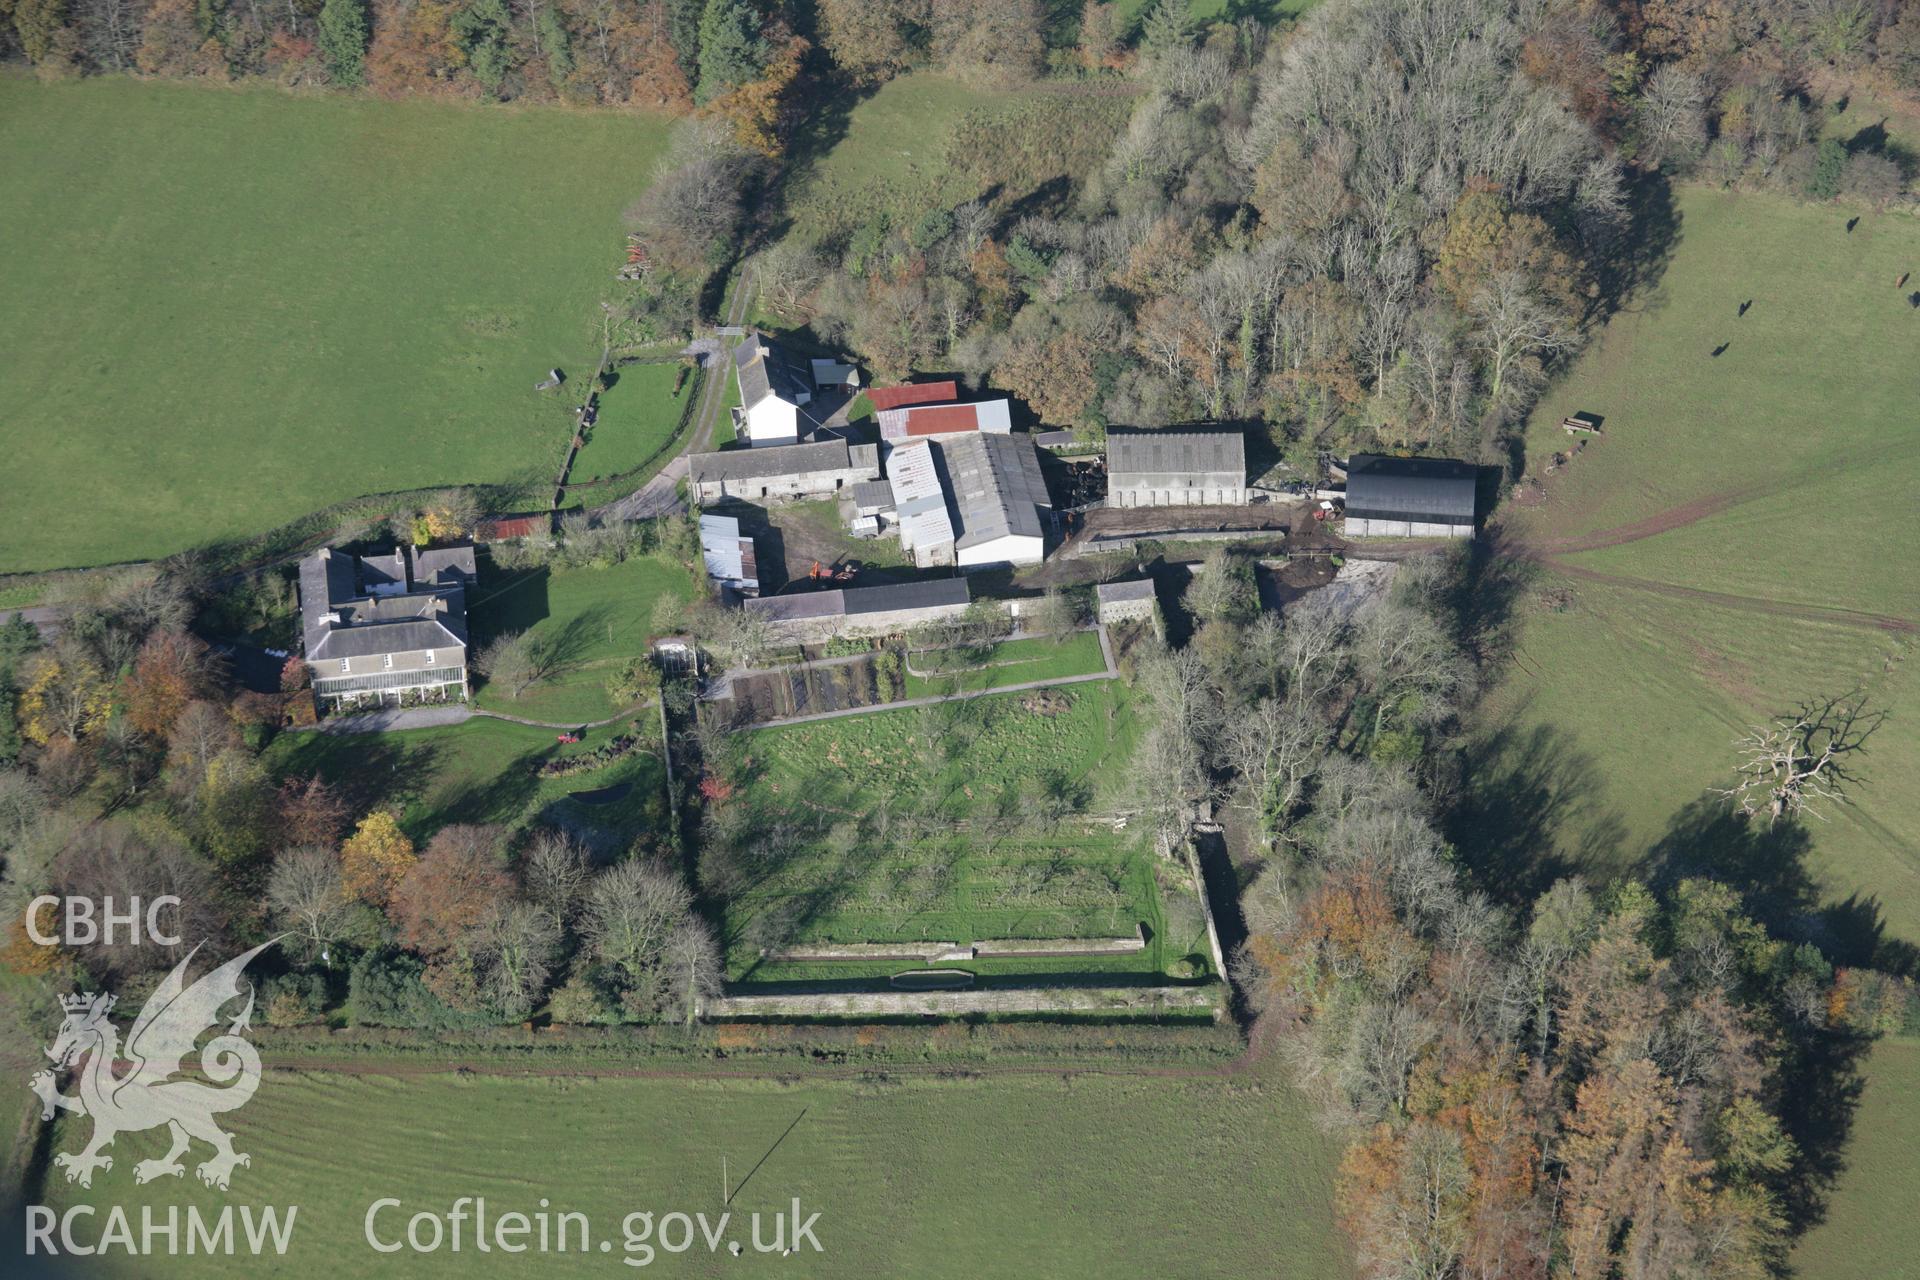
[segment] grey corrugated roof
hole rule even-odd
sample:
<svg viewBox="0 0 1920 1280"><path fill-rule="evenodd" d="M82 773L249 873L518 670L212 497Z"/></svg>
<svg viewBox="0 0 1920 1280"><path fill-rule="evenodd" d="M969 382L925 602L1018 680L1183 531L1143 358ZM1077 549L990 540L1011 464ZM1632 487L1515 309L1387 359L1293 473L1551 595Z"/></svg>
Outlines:
<svg viewBox="0 0 1920 1280"><path fill-rule="evenodd" d="M976 435L951 439L941 444L950 480L957 533L956 547L965 548L1011 535L1038 537L1044 532L1038 510L1050 507L1036 452L1029 437Z"/></svg>
<svg viewBox="0 0 1920 1280"><path fill-rule="evenodd" d="M1471 523L1475 520L1477 468L1469 463L1444 458L1407 458L1357 453L1349 459L1346 506L1348 517L1399 519L1429 519L1436 523Z"/></svg>
<svg viewBox="0 0 1920 1280"><path fill-rule="evenodd" d="M691 455L688 460L690 480L695 484L733 480L757 479L848 468L852 460L848 443L837 439L813 443L759 447Z"/></svg>
<svg viewBox="0 0 1920 1280"><path fill-rule="evenodd" d="M845 614L844 589L829 590L747 599L742 602L742 609L773 621L786 621L841 616Z"/></svg>
<svg viewBox="0 0 1920 1280"><path fill-rule="evenodd" d="M1155 588L1152 580L1140 580L1099 584L1096 588L1096 595L1099 602L1120 602L1155 598Z"/></svg>
<svg viewBox="0 0 1920 1280"><path fill-rule="evenodd" d="M968 604L971 598L967 579L957 577L850 588L842 590L844 612L851 615Z"/></svg>
<svg viewBox="0 0 1920 1280"><path fill-rule="evenodd" d="M856 506L866 508L889 508L895 504L889 482L882 480L858 482L849 488L849 493Z"/></svg>
<svg viewBox="0 0 1920 1280"><path fill-rule="evenodd" d="M1233 476L1235 485L1245 482L1244 434L1230 431L1189 432L1179 431L1111 431L1108 436L1107 468L1110 477L1128 474L1168 475L1172 474Z"/></svg>
<svg viewBox="0 0 1920 1280"><path fill-rule="evenodd" d="M743 407L751 407L771 395L776 395L785 402L798 405L802 395L810 395L810 375L779 345L756 333L734 349L734 359L739 378Z"/></svg>

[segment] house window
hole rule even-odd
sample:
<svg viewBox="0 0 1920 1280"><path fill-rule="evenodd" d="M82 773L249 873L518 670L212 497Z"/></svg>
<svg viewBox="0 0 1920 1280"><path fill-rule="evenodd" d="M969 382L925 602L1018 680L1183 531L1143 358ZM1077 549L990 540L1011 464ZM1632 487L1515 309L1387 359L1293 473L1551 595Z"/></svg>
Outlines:
<svg viewBox="0 0 1920 1280"><path fill-rule="evenodd" d="M434 665L435 661L435 655L433 650L426 650L424 658L425 665Z"/></svg>
<svg viewBox="0 0 1920 1280"><path fill-rule="evenodd" d="M342 674L350 673L350 659L343 657L340 661L340 670Z"/></svg>
<svg viewBox="0 0 1920 1280"><path fill-rule="evenodd" d="M390 653L383 656L383 667L390 670L393 666L393 657Z"/></svg>

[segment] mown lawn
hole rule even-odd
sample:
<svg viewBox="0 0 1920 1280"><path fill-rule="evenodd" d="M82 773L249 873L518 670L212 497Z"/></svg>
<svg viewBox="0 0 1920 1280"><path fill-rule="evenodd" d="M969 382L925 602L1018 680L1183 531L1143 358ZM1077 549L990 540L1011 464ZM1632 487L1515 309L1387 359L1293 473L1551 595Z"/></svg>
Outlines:
<svg viewBox="0 0 1920 1280"><path fill-rule="evenodd" d="M0 219L9 241L0 261L0 395L10 453L0 487L12 534L0 544L0 572L151 558L210 540L255 533L332 502L364 494L443 484L551 479L572 430L567 396L532 389L552 366L584 377L599 351L593 321L620 254L621 215L664 142L665 122L631 114L501 108L95 78L53 85L0 76Z"/></svg>
<svg viewBox="0 0 1920 1280"><path fill-rule="evenodd" d="M1920 317L1892 287L1896 274L1920 263L1920 223L1868 213L1849 236L1849 210L1688 189L1681 196L1678 246L1657 291L1620 314L1534 416L1529 457L1566 444L1554 424L1575 409L1605 414L1606 435L1550 482L1546 505L1508 518L1521 537L1544 546L1725 500L1696 520L1607 548L1560 554L1577 576L1543 575L1548 601L1526 620L1519 659L1479 717L1484 746L1473 774L1480 814L1455 833L1467 851L1503 875L1710 869L1752 889L1756 904L1784 919L1827 907L1834 943L1850 963L1870 959L1878 927L1913 942L1920 934L1920 705L1913 637L1851 615L1781 613L1780 606L1840 606L1920 623L1920 575L1911 510L1920 470L1913 406L1920 401ZM1856 803L1771 841L1719 819L1725 808L1706 793L1729 780L1736 736L1803 698L1860 687L1892 714L1860 760Z"/></svg>
<svg viewBox="0 0 1920 1280"><path fill-rule="evenodd" d="M1231 1280L1262 1274L1329 1280L1349 1270L1329 1196L1338 1148L1270 1067L1228 1080L1083 1075L790 1083L670 1079L339 1076L269 1071L255 1099L229 1118L237 1149L253 1157L223 1194L191 1176L136 1186L133 1164L164 1150L163 1133L124 1134L89 1192L54 1177L44 1202L126 1205L138 1231L139 1206L299 1206L293 1241L284 1260L190 1256L138 1260L141 1276L579 1276L623 1274L622 1220L631 1212L731 1214L744 1255L660 1252L642 1274L885 1277L966 1275L980 1280L1158 1275ZM577 1211L588 1215L597 1249L588 1254L509 1255L463 1250L379 1255L362 1235L368 1206L386 1196L405 1205L378 1218L380 1229L423 1209L442 1214L461 1196L485 1197L489 1214ZM824 1252L755 1254L746 1222L758 1211L764 1230L798 1197ZM59 1150L83 1143L85 1121L61 1125ZM733 1202L722 1205L722 1157ZM88 1259L109 1275L118 1259Z"/></svg>
<svg viewBox="0 0 1920 1280"><path fill-rule="evenodd" d="M665 778L655 722L642 715L631 728L650 740L648 747L592 772L557 778L536 778L533 769L545 759L593 751L626 726L591 731L579 746L560 746L553 731L477 717L461 725L378 734L346 735L286 732L275 739L266 752L266 763L275 777L318 775L346 794L356 814L380 805L399 809L403 829L419 844L443 826L457 822L500 823L508 826L561 825L598 831L623 845L640 832L664 824ZM571 795L628 784L627 794L611 804L583 804Z"/></svg>
<svg viewBox="0 0 1920 1280"><path fill-rule="evenodd" d="M949 649L912 653L909 664L919 675L909 672L906 677L907 698L997 688L1009 685L1095 673L1106 669L1097 633L1081 631L1059 642L1048 636L1002 641L983 653L972 649Z"/></svg>
<svg viewBox="0 0 1920 1280"><path fill-rule="evenodd" d="M555 723L592 722L626 709L615 705L605 683L625 660L646 654L655 609L661 599L691 600L697 587L688 569L661 556L649 554L606 568L499 570L488 567L469 607L475 651L509 630L528 632L553 655L554 672L515 698L481 684L475 696L476 704L517 716Z"/></svg>

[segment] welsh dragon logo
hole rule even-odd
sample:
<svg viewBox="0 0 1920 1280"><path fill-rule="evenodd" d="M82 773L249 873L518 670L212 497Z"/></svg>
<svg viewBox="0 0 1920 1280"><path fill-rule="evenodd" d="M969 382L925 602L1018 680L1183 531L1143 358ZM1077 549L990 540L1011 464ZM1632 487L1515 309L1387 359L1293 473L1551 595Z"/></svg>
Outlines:
<svg viewBox="0 0 1920 1280"><path fill-rule="evenodd" d="M123 1054L129 1069L116 1075L122 1052L119 1033L109 1016L117 1000L112 994L62 996L66 1018L47 1056L60 1068L77 1067L78 1096L59 1094L53 1071L43 1070L31 1077L30 1086L43 1102L43 1122L62 1109L94 1119L92 1139L80 1153L59 1153L53 1160L69 1181L89 1188L95 1169L111 1170L112 1158L102 1152L119 1134L167 1126L172 1145L164 1157L140 1161L135 1167L136 1183L185 1173L180 1160L195 1138L211 1146L215 1153L195 1171L204 1184L226 1190L234 1167L250 1164L250 1157L233 1149L232 1137L216 1124L215 1116L241 1108L257 1090L262 1065L255 1047L243 1037L253 1008L253 988L240 989L240 973L271 941L238 956L189 985L184 976L198 946L177 964L151 995L131 1027ZM199 1068L212 1083L179 1078L183 1058L193 1052L200 1034L218 1024L221 1007L245 994L247 1002L225 1031L200 1047Z"/></svg>

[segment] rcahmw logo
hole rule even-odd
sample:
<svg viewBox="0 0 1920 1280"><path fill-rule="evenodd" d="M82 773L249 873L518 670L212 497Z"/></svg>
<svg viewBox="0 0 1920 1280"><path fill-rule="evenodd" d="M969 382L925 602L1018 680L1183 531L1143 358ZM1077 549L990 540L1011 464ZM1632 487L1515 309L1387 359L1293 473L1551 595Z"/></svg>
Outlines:
<svg viewBox="0 0 1920 1280"><path fill-rule="evenodd" d="M79 1152L60 1152L52 1161L69 1182L90 1188L95 1172L112 1170L113 1157L105 1152L118 1135L165 1127L171 1143L164 1155L137 1162L132 1169L136 1184L185 1174L183 1159L198 1141L213 1151L194 1171L205 1185L226 1191L235 1168L252 1164L215 1118L241 1108L256 1092L261 1072L260 1056L245 1036L254 1002L252 988L241 989L240 974L271 940L231 960L189 985L185 975L198 946L163 978L133 1022L124 1044L110 1015L116 1002L110 993L62 996L65 1018L53 1045L44 1052L58 1070L73 1070L78 1093L62 1094L53 1070L36 1072L29 1085L41 1100L43 1123L63 1110L93 1121L90 1139ZM232 1253L238 1245L257 1255L269 1247L284 1253L298 1209L240 1209L241 1232L237 1237L230 1205L210 1221L196 1208L142 1206L138 1233L124 1208L74 1205L57 1215L50 1206L27 1206L27 1253L91 1255L122 1248L130 1253L151 1253L157 1244L170 1253ZM217 1026L222 1008L244 996L246 1002L224 1030L198 1049L199 1080L178 1078L202 1033ZM132 1066L118 1075L114 1065L123 1059ZM97 1227L100 1233L91 1243L81 1237Z"/></svg>

